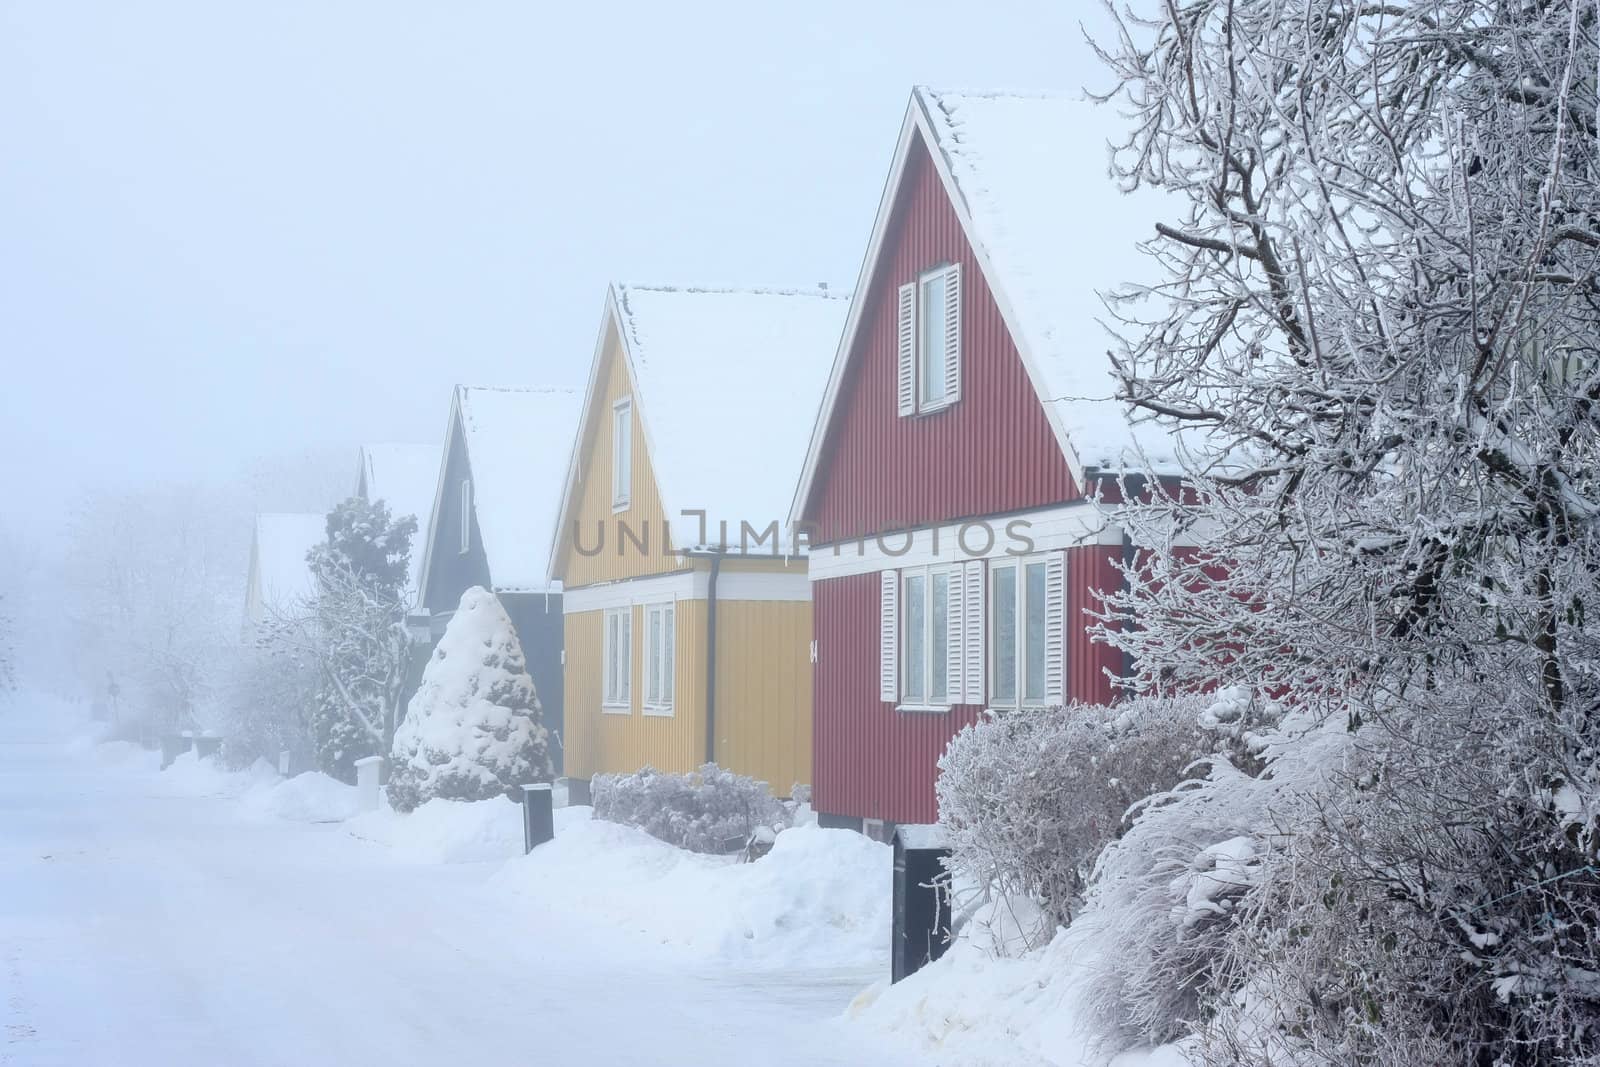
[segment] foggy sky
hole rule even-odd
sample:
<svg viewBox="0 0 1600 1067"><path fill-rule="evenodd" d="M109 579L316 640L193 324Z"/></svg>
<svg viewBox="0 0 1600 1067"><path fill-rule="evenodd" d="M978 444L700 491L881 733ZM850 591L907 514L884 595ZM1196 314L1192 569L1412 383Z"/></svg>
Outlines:
<svg viewBox="0 0 1600 1067"><path fill-rule="evenodd" d="M130 485L167 477L222 477L256 457L348 446L367 440L435 441L442 430L451 383L580 385L592 352L606 281L850 286L855 280L911 84L1068 90L1106 84L1081 40L1078 19L1099 17L1095 2L871 2L604 4L325 2L66 3L0 0L0 480L6 523L44 530L86 485Z"/></svg>

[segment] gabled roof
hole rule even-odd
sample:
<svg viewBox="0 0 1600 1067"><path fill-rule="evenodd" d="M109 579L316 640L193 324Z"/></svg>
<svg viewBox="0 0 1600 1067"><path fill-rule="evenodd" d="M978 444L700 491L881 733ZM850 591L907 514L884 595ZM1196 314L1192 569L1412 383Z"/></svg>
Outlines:
<svg viewBox="0 0 1600 1067"><path fill-rule="evenodd" d="M439 464L418 588L425 589L451 448L455 447L454 427L459 423L472 483L472 504L495 592L540 592L548 590L545 562L557 512L563 465L577 422L579 397L574 389L552 388L476 387L456 386L446 430L446 453Z"/></svg>
<svg viewBox="0 0 1600 1067"><path fill-rule="evenodd" d="M1108 317L1097 293L1139 277L1148 268L1135 243L1151 233L1157 217L1149 197L1124 195L1106 173L1106 143L1119 132L1107 109L1067 95L933 90L914 88L856 289L858 297L843 333L793 502L796 518L806 506L843 380L896 205L907 160L920 137L1002 313L1072 473L1081 484L1087 470L1172 466L1175 448L1166 431L1150 423L1133 424L1117 399L1106 353L1114 341L1100 323Z"/></svg>
<svg viewBox="0 0 1600 1067"><path fill-rule="evenodd" d="M315 598L316 584L306 557L313 546L327 539L327 515L312 513L263 513L256 516L250 560L246 601L254 621L260 621L266 610L290 610L298 603Z"/></svg>
<svg viewBox="0 0 1600 1067"><path fill-rule="evenodd" d="M426 535L441 462L441 448L436 445L397 443L374 443L361 446L358 457L358 473L355 491L359 495L364 489L367 499L385 501L393 518L411 516L417 518L418 530L414 538L408 574L408 587L415 590L424 552L422 542Z"/></svg>
<svg viewBox="0 0 1600 1067"><path fill-rule="evenodd" d="M609 329L616 329L663 508L678 548L697 548L698 523L681 517L685 510L705 510L708 541L720 541L720 522L728 522L729 550L740 549L740 524L747 521L758 533L774 522L784 526L791 491L849 304L848 295L813 289L671 287L619 284L610 287L583 408L586 420L594 418ZM569 510L575 507L587 423L574 438L557 534L565 535ZM550 549L552 568L562 547L560 535ZM751 550L770 555L774 550L770 540Z"/></svg>

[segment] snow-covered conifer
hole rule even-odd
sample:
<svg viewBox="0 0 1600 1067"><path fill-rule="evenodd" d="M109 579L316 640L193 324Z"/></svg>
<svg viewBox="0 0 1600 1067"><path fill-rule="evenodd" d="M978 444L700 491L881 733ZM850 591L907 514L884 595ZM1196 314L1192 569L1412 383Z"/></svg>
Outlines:
<svg viewBox="0 0 1600 1067"><path fill-rule="evenodd" d="M505 795L516 786L549 780L552 774L547 731L540 721L540 706L513 624L495 595L479 587L466 590L427 666L394 739L388 797L397 810L408 811L434 797L470 801Z"/></svg>

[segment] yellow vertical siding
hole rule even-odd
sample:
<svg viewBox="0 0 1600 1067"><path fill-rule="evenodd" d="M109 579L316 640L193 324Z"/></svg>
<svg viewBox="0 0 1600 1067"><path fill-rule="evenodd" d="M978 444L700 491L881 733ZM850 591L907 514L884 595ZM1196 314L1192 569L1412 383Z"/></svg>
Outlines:
<svg viewBox="0 0 1600 1067"><path fill-rule="evenodd" d="M644 434L638 398L633 397L630 505L619 512L613 510L612 462L613 456L612 425L613 406L620 398L633 396L630 376L613 323L607 327L600 374L601 383L591 409L585 413L579 444L577 482L573 509L566 518L565 545L555 564L556 576L569 588L683 569L682 558L664 551L666 519ZM619 528L625 523L637 538L649 540L647 552L628 541L619 553ZM577 542L581 544L591 555L578 553ZM573 521L577 521L575 544Z"/></svg>
<svg viewBox="0 0 1600 1067"><path fill-rule="evenodd" d="M672 716L643 714L645 637L645 607L633 606L631 708L627 714L602 709L603 647L603 610L566 614L565 714L567 723L566 773L574 777L589 777L597 773L630 773L647 765L674 773L687 772L704 762L705 601L681 600L676 603L675 690Z"/></svg>
<svg viewBox="0 0 1600 1067"><path fill-rule="evenodd" d="M812 610L810 601L719 601L716 710L717 762L722 766L766 781L777 796L787 795L794 784L812 782L812 680L809 650L812 628Z"/></svg>

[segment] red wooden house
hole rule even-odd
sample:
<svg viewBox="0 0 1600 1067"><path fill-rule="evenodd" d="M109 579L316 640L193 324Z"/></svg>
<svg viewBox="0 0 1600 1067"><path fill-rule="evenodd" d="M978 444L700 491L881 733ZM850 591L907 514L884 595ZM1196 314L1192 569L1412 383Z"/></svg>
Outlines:
<svg viewBox="0 0 1600 1067"><path fill-rule="evenodd" d="M814 627L814 805L831 826L933 822L936 763L951 737L987 708L1038 708L1113 699L1111 677L1124 669L1119 654L1087 637L1097 591L1121 580L1115 566L1128 548L1089 497L1115 488L1115 476L1139 464L1164 465L1172 450L1159 430L1133 425L1113 395L1104 308L1095 292L1141 275L1135 242L1157 218L1119 194L1104 175L1106 117L1088 104L1060 97L918 90L912 94L858 284L797 491L793 519L810 531Z"/></svg>

